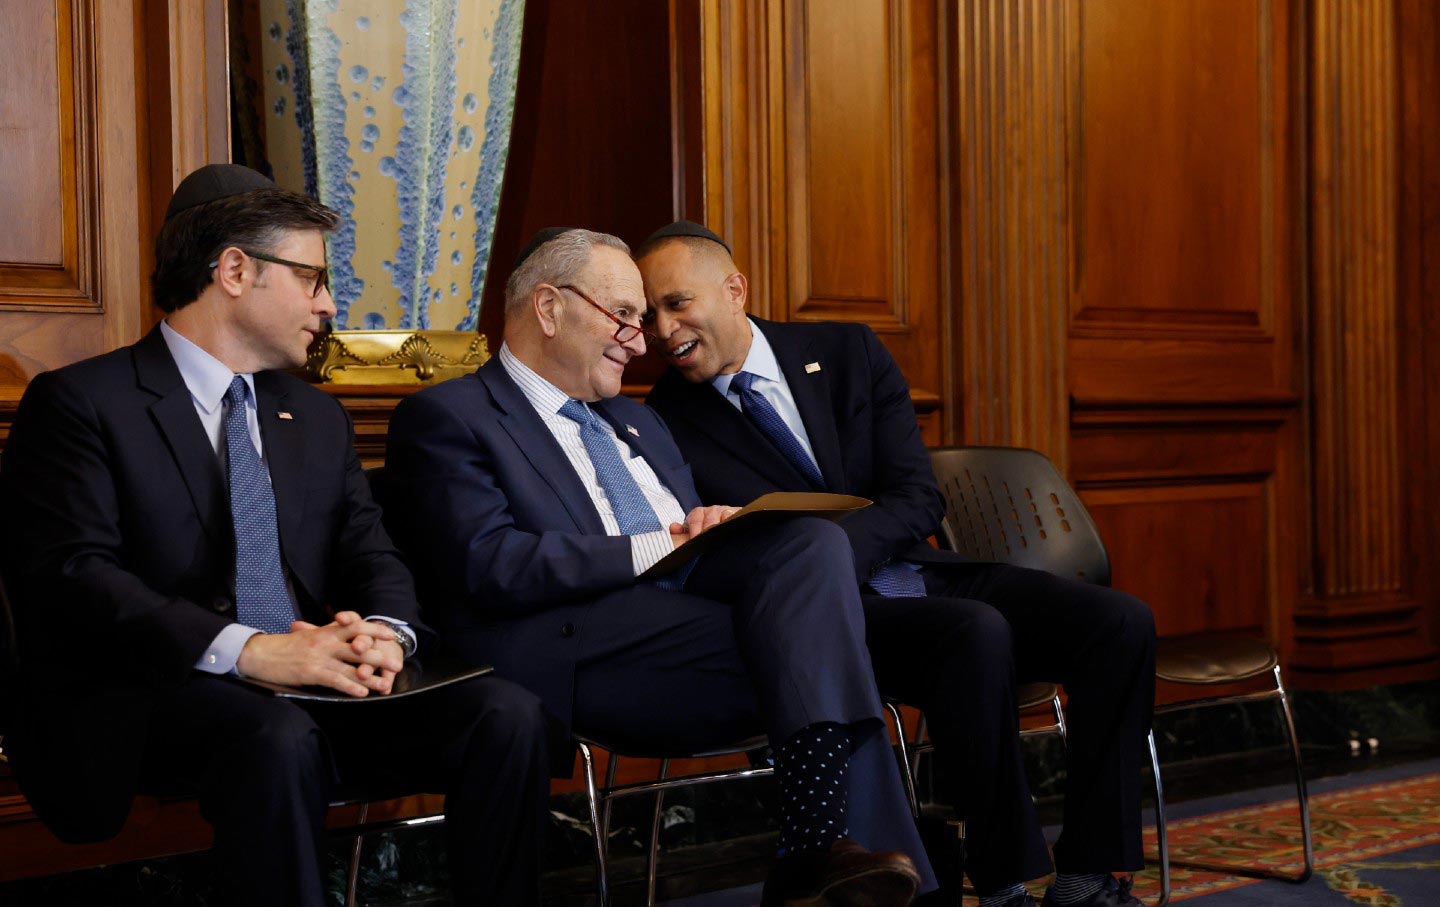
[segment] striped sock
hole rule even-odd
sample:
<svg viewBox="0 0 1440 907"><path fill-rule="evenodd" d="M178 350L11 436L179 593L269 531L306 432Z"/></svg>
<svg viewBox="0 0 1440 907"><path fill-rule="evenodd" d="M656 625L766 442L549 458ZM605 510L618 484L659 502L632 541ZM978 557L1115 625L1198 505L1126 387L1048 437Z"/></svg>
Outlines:
<svg viewBox="0 0 1440 907"><path fill-rule="evenodd" d="M1047 893L1047 900L1058 907L1082 903L1092 898L1102 889L1105 880L1109 878L1108 874L1078 874L1058 873Z"/></svg>
<svg viewBox="0 0 1440 907"><path fill-rule="evenodd" d="M978 907L1003 907L1011 901L1024 895L1026 891L1022 883L1016 883L1011 886L989 894L981 895L978 902Z"/></svg>

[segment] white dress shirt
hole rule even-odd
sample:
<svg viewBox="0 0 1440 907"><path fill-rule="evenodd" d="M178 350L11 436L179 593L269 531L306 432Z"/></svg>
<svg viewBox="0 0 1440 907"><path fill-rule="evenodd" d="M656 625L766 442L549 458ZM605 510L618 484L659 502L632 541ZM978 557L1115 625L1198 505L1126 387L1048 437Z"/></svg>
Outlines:
<svg viewBox="0 0 1440 907"><path fill-rule="evenodd" d="M608 535L617 536L622 534L610 502L598 479L597 474L580 434L580 424L558 412L571 398L520 361L503 342L499 354L502 366L519 387L557 441L586 489ZM610 424L600 417L599 423L618 450L621 458L661 523L662 529L630 536L634 574L638 576L673 550L674 545L668 530L670 522L684 523L685 513L674 495L662 482L647 461L619 438Z"/></svg>

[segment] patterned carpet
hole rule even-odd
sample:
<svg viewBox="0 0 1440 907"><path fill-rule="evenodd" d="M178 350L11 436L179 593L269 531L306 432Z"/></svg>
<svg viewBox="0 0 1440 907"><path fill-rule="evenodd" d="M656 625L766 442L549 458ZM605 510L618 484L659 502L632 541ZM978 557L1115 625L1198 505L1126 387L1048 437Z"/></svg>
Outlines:
<svg viewBox="0 0 1440 907"><path fill-rule="evenodd" d="M1409 767L1422 773L1363 784L1363 774L1316 784L1310 798L1316 862L1316 876L1303 885L1247 877L1172 864L1172 902L1189 901L1198 907L1262 904L1358 904L1379 907L1417 907L1440 904L1440 770L1432 761ZM1172 863L1266 866L1287 874L1298 874L1302 865L1298 809L1290 789L1290 798L1169 821ZM1159 894L1158 870L1149 869L1136 877L1136 894L1152 904ZM1147 829L1147 844L1154 853L1154 828Z"/></svg>

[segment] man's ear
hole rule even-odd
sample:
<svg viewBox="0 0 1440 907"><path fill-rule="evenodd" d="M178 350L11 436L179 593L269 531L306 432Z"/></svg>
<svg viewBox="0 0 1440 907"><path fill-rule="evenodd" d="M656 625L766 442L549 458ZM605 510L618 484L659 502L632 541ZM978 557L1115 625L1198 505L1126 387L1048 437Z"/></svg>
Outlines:
<svg viewBox="0 0 1440 907"><path fill-rule="evenodd" d="M561 305L561 295L557 289L547 284L541 284L532 293L532 308L544 337L554 339L558 330L557 324Z"/></svg>
<svg viewBox="0 0 1440 907"><path fill-rule="evenodd" d="M246 270L247 257L236 247L227 247L217 259L217 266L214 270L214 282L228 297L237 298L245 291L245 282L248 278Z"/></svg>
<svg viewBox="0 0 1440 907"><path fill-rule="evenodd" d="M737 271L729 275L722 284L726 299L737 312L743 313L748 297L748 281L744 274Z"/></svg>

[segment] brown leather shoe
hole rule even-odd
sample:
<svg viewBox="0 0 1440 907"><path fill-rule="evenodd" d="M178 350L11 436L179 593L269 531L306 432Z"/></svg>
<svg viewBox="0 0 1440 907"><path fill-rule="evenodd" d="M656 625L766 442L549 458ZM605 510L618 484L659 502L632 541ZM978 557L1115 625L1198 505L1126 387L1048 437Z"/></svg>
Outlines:
<svg viewBox="0 0 1440 907"><path fill-rule="evenodd" d="M767 879L761 901L762 907L904 907L910 904L918 888L919 875L909 855L898 852L871 852L852 840L840 839L827 851L789 854L781 858Z"/></svg>

